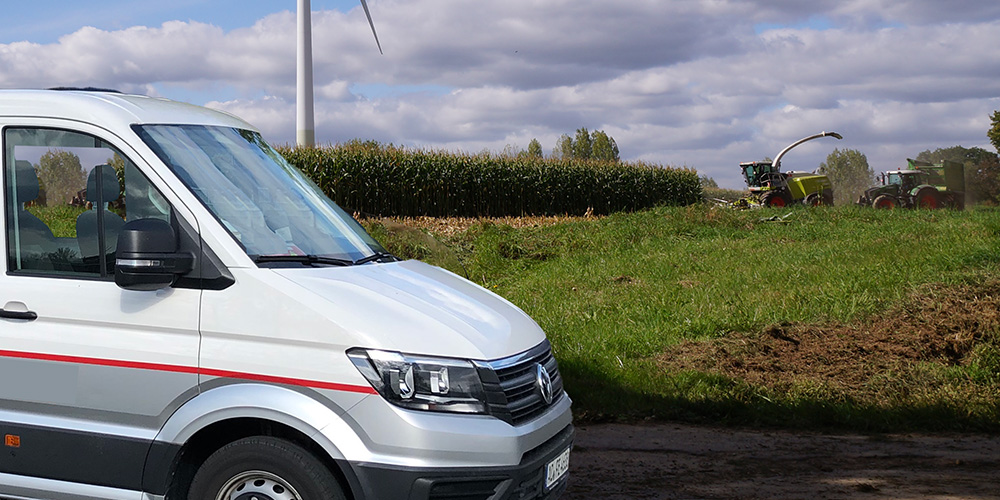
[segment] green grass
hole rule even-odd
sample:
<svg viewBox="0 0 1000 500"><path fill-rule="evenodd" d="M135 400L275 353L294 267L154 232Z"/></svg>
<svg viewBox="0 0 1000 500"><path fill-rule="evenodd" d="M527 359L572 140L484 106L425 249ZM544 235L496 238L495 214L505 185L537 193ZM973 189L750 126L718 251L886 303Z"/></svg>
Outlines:
<svg viewBox="0 0 1000 500"><path fill-rule="evenodd" d="M993 268L1000 260L1000 213L991 211L959 213L898 211L891 213L857 210L796 210L783 222L760 222L760 218L787 212L742 212L696 207L685 209L667 209L523 231L493 226L474 227L475 251L470 266L471 275L522 306L558 340L570 340L566 354L578 351L590 359L647 356L682 338L702 338L755 329L777 322L846 321L882 310L922 283L958 281L977 268Z"/></svg>
<svg viewBox="0 0 1000 500"><path fill-rule="evenodd" d="M86 207L75 207L63 204L53 206L31 206L27 210L44 222L53 232L54 236L59 237L76 237L76 221L79 215L86 211Z"/></svg>
<svg viewBox="0 0 1000 500"><path fill-rule="evenodd" d="M519 305L543 327L552 341L577 413L587 418L662 418L788 426L835 426L859 429L940 428L1000 430L1000 396L995 388L1000 368L999 344L986 343L970 366L951 367L929 366L897 378L888 373L885 383L867 399L848 400L821 387L800 386L787 391L776 391L712 373L664 371L654 360L670 346L685 340L705 341L738 332L755 332L775 323L825 324L863 320L902 303L915 290L928 283L957 284L1000 274L1000 211L988 209L964 211L878 211L854 208L736 211L719 207L695 206L659 209L549 226L519 229L487 223L477 224L455 243L472 279ZM938 388L919 397L896 386L916 383ZM789 215L779 222L762 220Z"/></svg>

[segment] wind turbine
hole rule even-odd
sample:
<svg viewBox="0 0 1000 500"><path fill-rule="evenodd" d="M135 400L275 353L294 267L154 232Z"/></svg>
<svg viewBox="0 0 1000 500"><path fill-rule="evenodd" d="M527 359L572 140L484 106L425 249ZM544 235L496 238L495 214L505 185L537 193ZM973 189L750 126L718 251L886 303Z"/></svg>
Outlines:
<svg viewBox="0 0 1000 500"><path fill-rule="evenodd" d="M311 7L310 0L298 0L297 11L297 84L296 113L297 119L296 144L301 147L311 147L315 145L314 103L313 90L311 17ZM383 54L366 0L360 0L375 38L380 54Z"/></svg>

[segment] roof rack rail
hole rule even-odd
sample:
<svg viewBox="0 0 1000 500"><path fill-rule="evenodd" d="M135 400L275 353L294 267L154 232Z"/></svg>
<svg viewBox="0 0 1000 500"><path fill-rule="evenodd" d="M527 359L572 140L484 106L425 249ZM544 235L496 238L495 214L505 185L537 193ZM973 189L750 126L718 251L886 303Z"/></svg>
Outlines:
<svg viewBox="0 0 1000 500"><path fill-rule="evenodd" d="M53 87L48 89L54 91L74 91L93 92L97 92L114 93L121 94L122 92L114 89L110 89L94 87Z"/></svg>

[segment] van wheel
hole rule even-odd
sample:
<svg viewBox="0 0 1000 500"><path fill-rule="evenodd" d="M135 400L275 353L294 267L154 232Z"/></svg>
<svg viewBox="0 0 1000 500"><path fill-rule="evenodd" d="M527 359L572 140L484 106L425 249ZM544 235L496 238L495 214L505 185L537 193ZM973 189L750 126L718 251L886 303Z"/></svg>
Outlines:
<svg viewBox="0 0 1000 500"><path fill-rule="evenodd" d="M189 500L242 500L254 498L261 500L345 499L344 493L338 481L321 461L309 452L292 442L272 437L254 436L235 441L221 448L211 455L198 470L191 484L188 496Z"/></svg>

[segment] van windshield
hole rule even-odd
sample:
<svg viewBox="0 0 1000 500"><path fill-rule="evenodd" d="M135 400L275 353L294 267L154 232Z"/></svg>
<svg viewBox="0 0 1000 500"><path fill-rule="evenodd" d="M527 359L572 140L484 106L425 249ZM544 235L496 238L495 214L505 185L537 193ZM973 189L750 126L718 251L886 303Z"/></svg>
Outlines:
<svg viewBox="0 0 1000 500"><path fill-rule="evenodd" d="M260 265L341 265L378 260L386 252L351 216L333 202L312 182L263 141L259 133L226 127L187 125L135 125L134 129L143 140Z"/></svg>

